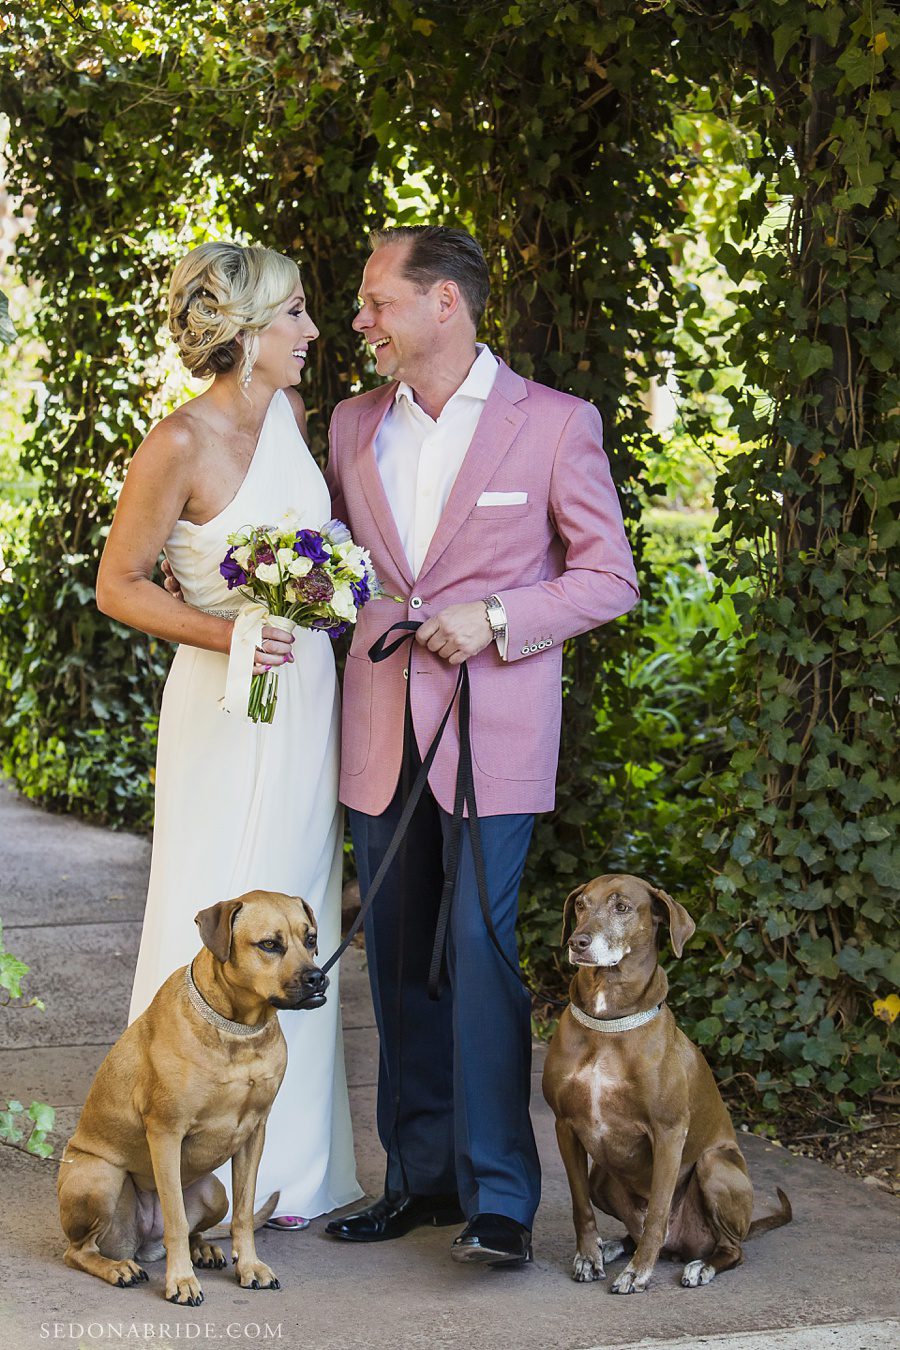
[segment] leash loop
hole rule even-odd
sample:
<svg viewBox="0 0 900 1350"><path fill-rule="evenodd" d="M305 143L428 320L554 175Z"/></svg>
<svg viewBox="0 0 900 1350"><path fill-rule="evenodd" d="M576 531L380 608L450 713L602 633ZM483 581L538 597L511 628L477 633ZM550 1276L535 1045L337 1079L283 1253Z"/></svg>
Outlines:
<svg viewBox="0 0 900 1350"><path fill-rule="evenodd" d="M350 930L337 949L320 968L326 974L344 953L361 927L408 830L411 819L427 784L429 774L455 704L459 698L460 757L457 772L454 806L445 875L428 978L428 993L431 1000L439 997L441 972L460 859L464 816L468 807L469 831L480 906L487 931L492 943L506 966L528 993L553 1006L563 1008L567 1003L531 986L504 950L496 933L490 911L483 846L476 801L471 743L471 690L467 662L460 664L454 691L410 790L394 833ZM422 622L408 620L395 623L373 643L367 653L374 664L386 660L406 643L413 640ZM413 735L410 676L406 693L405 734Z"/></svg>

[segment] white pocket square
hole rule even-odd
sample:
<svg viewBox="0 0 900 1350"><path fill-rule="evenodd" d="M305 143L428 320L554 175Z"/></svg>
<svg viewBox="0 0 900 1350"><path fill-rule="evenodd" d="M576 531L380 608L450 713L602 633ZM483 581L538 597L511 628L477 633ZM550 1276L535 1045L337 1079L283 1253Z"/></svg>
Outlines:
<svg viewBox="0 0 900 1350"><path fill-rule="evenodd" d="M527 492L521 491L504 492L498 491L487 491L482 493L477 502L477 506L509 506L527 503L528 498Z"/></svg>

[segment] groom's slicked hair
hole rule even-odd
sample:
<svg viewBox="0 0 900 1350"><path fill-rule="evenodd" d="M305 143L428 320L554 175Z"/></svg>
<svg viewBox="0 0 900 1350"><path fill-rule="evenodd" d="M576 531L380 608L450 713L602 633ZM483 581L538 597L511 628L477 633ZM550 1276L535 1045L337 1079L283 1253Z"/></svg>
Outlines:
<svg viewBox="0 0 900 1350"><path fill-rule="evenodd" d="M490 285L488 266L480 244L463 229L440 226L398 226L371 232L370 243L372 249L395 243L406 243L410 245L403 272L406 278L425 291L439 281L452 280L458 285L476 329L486 308Z"/></svg>

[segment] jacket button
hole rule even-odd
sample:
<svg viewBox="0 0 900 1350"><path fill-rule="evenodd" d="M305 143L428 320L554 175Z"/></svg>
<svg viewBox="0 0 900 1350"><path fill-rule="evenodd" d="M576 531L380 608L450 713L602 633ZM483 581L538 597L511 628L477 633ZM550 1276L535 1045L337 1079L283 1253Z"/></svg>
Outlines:
<svg viewBox="0 0 900 1350"><path fill-rule="evenodd" d="M421 597L417 596L412 596L409 603L412 608L417 609L421 607L423 602Z"/></svg>
<svg viewBox="0 0 900 1350"><path fill-rule="evenodd" d="M525 655L529 654L529 648L524 646L521 650L521 655Z"/></svg>

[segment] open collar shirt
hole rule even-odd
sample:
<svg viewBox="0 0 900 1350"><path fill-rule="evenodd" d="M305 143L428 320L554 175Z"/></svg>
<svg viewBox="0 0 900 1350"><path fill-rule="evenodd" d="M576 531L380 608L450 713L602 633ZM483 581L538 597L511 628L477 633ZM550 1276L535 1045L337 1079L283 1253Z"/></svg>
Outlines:
<svg viewBox="0 0 900 1350"><path fill-rule="evenodd" d="M478 422L497 375L498 363L488 347L477 343L477 355L465 379L434 421L416 402L412 388L402 381L398 385L393 404L382 422L375 443L375 454L385 491L414 577L418 576L439 521L473 437Z"/></svg>

